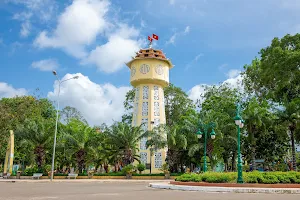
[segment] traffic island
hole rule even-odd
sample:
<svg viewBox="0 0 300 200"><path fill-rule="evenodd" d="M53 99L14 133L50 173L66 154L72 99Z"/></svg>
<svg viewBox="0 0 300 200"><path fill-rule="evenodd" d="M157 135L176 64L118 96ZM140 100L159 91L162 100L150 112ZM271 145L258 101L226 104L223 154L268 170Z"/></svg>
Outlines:
<svg viewBox="0 0 300 200"><path fill-rule="evenodd" d="M300 194L300 189L299 185L295 184L244 184L222 183L206 183L194 182L196 183L190 182L175 182L171 181L170 183L150 183L149 185L151 188L162 189L178 190L187 191L212 192L218 192L222 193L222 192L245 193L259 193L292 194Z"/></svg>

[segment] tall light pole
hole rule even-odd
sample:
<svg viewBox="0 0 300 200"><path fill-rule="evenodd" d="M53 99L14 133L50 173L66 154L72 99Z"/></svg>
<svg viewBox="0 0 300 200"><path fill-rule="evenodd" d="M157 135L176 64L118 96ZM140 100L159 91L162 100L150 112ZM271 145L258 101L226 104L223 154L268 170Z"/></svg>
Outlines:
<svg viewBox="0 0 300 200"><path fill-rule="evenodd" d="M240 112L241 108L239 103L237 103L236 110L236 116L234 117L235 123L237 127L238 133L238 139L237 143L238 147L238 174L237 183L243 183L242 170L242 161L240 147L240 129L244 127L244 121L240 115Z"/></svg>
<svg viewBox="0 0 300 200"><path fill-rule="evenodd" d="M216 139L215 138L216 133L214 132L215 124L216 123L211 122L207 124L205 124L200 121L199 124L199 128L197 133L196 133L198 138L200 139L204 133L204 164L203 171L205 172L207 171L206 154L207 140L208 130L211 129L211 130L210 134L212 139ZM202 132L201 130L202 128Z"/></svg>
<svg viewBox="0 0 300 200"><path fill-rule="evenodd" d="M78 79L79 77L80 76L75 76L71 78L63 80L60 80L60 79L56 71L52 71L53 75L56 76L57 79L59 84L57 99L57 104L56 121L55 130L54 139L53 152L52 159L51 176L51 181L53 181L54 171L54 164L55 156L56 142L57 130L58 126L59 110L59 104L60 88L62 83L72 79Z"/></svg>

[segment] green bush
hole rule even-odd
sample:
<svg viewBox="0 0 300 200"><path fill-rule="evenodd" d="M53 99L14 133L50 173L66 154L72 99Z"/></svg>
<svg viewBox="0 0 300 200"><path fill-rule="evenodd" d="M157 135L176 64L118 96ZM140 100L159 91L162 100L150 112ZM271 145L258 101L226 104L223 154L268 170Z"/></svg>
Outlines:
<svg viewBox="0 0 300 200"><path fill-rule="evenodd" d="M122 172L112 172L110 173L96 174L92 175L95 176L122 176L126 175Z"/></svg>
<svg viewBox="0 0 300 200"><path fill-rule="evenodd" d="M139 174L135 173L131 175L136 176L164 176L164 173L154 174Z"/></svg>
<svg viewBox="0 0 300 200"><path fill-rule="evenodd" d="M59 173L55 173L54 176L68 176L68 174Z"/></svg>
<svg viewBox="0 0 300 200"><path fill-rule="evenodd" d="M256 171L252 172L244 172L243 174L243 178L245 183L261 183L265 184L290 183L295 183L299 184L300 182L300 173L298 172L261 172ZM235 183L237 179L237 172L224 173L212 172L205 172L207 173L199 174L194 174L192 173L184 174L176 178L176 181L189 182L199 182L204 181L202 182L217 183Z"/></svg>
<svg viewBox="0 0 300 200"><path fill-rule="evenodd" d="M130 165L125 165L127 166L123 167L121 171L126 174L132 174L134 172L135 168L132 164L128 164Z"/></svg>
<svg viewBox="0 0 300 200"><path fill-rule="evenodd" d="M137 170L141 173L142 172L146 169L146 166L144 164L140 163L136 166Z"/></svg>
<svg viewBox="0 0 300 200"><path fill-rule="evenodd" d="M180 176L184 174L185 173L170 173L170 176Z"/></svg>
<svg viewBox="0 0 300 200"><path fill-rule="evenodd" d="M34 173L38 173L39 171L37 167L30 167L32 168L29 167L25 169L21 174L23 176L33 176Z"/></svg>
<svg viewBox="0 0 300 200"><path fill-rule="evenodd" d="M251 172L243 173L243 178L245 183L261 183L263 178L263 174L261 172L257 171L255 171Z"/></svg>
<svg viewBox="0 0 300 200"><path fill-rule="evenodd" d="M264 173L263 176L263 178L260 183L269 184L275 184L280 182L277 177L278 176L273 175L275 174Z"/></svg>

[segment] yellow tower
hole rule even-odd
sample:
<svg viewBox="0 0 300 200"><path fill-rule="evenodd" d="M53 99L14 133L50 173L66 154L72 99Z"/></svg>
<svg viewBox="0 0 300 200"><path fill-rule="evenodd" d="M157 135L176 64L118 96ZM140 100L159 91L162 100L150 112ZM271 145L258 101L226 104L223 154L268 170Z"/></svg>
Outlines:
<svg viewBox="0 0 300 200"><path fill-rule="evenodd" d="M164 53L160 50L152 49L151 46L147 49L141 49L131 61L126 64L131 69L131 76L130 81L132 86L135 87L135 96L132 126L138 126L142 124L144 131L152 129L160 124L165 124L166 122L165 114L164 95L163 88L169 85L169 69L173 67L171 61L165 57ZM143 138L140 142L139 149L140 158L141 162L147 166L147 169L151 169L151 173L157 173L165 161L166 155L166 149L157 150L150 154L150 150L146 148L147 138Z"/></svg>

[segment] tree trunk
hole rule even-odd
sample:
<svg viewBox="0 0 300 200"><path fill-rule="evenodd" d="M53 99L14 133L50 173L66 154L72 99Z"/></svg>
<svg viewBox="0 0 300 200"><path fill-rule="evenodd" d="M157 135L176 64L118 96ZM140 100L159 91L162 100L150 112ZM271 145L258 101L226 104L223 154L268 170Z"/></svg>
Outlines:
<svg viewBox="0 0 300 200"><path fill-rule="evenodd" d="M76 153L77 166L80 174L81 172L82 174L84 167L85 169L85 156L86 154L84 150L82 149L80 150Z"/></svg>
<svg viewBox="0 0 300 200"><path fill-rule="evenodd" d="M292 166L294 167L292 167L294 171L298 170L296 168L296 158L295 151L295 147L294 134L295 126L293 123L293 125L289 127L291 135L291 140L292 156Z"/></svg>
<svg viewBox="0 0 300 200"><path fill-rule="evenodd" d="M38 146L34 149L34 153L36 156L36 163L39 169L43 166L45 158L45 152L44 148L40 145Z"/></svg>

